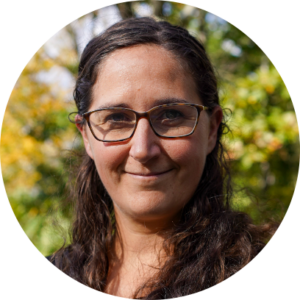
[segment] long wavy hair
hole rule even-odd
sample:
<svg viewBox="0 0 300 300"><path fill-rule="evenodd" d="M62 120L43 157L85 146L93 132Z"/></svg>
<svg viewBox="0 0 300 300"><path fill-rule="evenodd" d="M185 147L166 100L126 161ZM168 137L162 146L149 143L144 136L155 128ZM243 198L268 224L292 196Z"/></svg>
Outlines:
<svg viewBox="0 0 300 300"><path fill-rule="evenodd" d="M235 211L230 206L230 198L232 194L229 166L221 140L222 135L229 129L223 121L219 127L216 146L207 157L203 174L194 195L183 209L179 223L167 233L163 246L167 258L162 267L158 269L156 276L144 283L136 292L134 297L150 299L159 299L172 298L191 294L208 288L226 279L242 268L262 250L267 240L272 234L270 225L255 226L247 214ZM205 106L212 107L219 105L218 87L214 70L202 44L189 34L187 30L162 21L158 22L151 18L126 19L110 27L102 34L92 39L85 48L80 61L78 77L74 93L74 98L80 115L88 111L92 100L92 89L103 61L115 50L135 45L148 44L158 45L171 52L184 65L195 81L199 96ZM104 291L109 267L109 255L112 251L114 239L118 233L113 204L100 179L93 160L84 152L80 157L81 163L76 172L76 185L73 195L75 206L75 214L71 237L71 244L67 247L63 247L53 255L52 259L57 267L76 280L99 291Z"/></svg>

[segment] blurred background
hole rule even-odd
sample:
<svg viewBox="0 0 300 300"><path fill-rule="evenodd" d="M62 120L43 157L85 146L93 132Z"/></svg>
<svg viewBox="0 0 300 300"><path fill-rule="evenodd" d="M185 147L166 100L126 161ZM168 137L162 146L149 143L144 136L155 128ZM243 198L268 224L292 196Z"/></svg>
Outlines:
<svg viewBox="0 0 300 300"><path fill-rule="evenodd" d="M261 224L270 220L281 221L286 213L295 188L299 163L299 135L296 117L291 99L282 79L270 61L255 43L239 30L221 18L200 9L178 3L150 1L128 2L103 8L81 17L64 28L56 34L34 55L18 79L7 106L3 123L1 138L1 161L3 176L7 194L14 212L22 227L32 242L45 255L49 255L63 245L71 219L69 206L61 207L68 194L67 184L69 173L69 167L73 162L68 151L82 148L81 139L74 125L68 121L68 114L76 110L72 95L80 55L88 41L119 20L130 17L154 16L185 28L204 44L218 75L221 104L227 114L227 120L231 130L224 139L233 172L234 192L233 206L250 214L256 224Z"/></svg>

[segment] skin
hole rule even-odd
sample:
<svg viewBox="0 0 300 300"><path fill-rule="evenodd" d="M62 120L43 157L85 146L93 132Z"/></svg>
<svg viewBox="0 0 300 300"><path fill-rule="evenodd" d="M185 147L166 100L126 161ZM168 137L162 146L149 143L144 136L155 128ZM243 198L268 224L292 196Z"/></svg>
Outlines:
<svg viewBox="0 0 300 300"><path fill-rule="evenodd" d="M87 153L94 161L99 175L113 202L119 234L122 238L122 248L120 240L116 242L115 249L117 259L111 262L108 278L108 286L107 291L112 294L131 298L134 291L145 279L154 274L152 266L160 266L163 255L158 255L163 238L160 233L174 225L178 219L182 209L192 196L202 175L207 155L212 151L216 144L218 127L222 119L222 111L218 106L210 115L205 111L201 112L198 126L193 134L187 137L175 139L167 139L156 136L145 117L139 120L134 136L128 140L116 143L100 142L95 139L87 126L76 125L81 132ZM153 107L166 102L166 99L180 99L188 103L203 104L197 93L195 84L191 76L183 65L168 51L157 45L138 45L114 51L106 59L99 69L97 80L93 88L93 98L89 111L105 106L124 106L139 112L147 111Z"/></svg>

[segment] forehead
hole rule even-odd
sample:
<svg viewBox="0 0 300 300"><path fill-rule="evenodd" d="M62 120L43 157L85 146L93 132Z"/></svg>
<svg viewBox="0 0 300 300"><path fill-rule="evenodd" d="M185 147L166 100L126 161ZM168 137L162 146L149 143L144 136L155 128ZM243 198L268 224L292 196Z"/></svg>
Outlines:
<svg viewBox="0 0 300 300"><path fill-rule="evenodd" d="M184 63L180 60L176 58L174 54L160 46L159 45L139 45L117 50L111 53L105 60L99 68L96 82L93 89L93 109L95 109L97 104L101 104L105 105L108 102L114 104L121 100L133 104L135 100L141 103L141 98L146 107L148 102L151 109L151 102L160 98L179 98L189 100L189 98L195 98L196 88L193 79Z"/></svg>
<svg viewBox="0 0 300 300"><path fill-rule="evenodd" d="M146 66L149 72L149 75L158 75L161 71L162 65L165 71L163 75L167 75L174 80L178 76L178 72L183 73L188 73L186 65L183 61L179 59L171 52L158 45L150 44L142 44L116 50L107 56L103 63L100 65L98 77L107 77L107 72L116 73L122 72L132 75L133 70L136 72Z"/></svg>

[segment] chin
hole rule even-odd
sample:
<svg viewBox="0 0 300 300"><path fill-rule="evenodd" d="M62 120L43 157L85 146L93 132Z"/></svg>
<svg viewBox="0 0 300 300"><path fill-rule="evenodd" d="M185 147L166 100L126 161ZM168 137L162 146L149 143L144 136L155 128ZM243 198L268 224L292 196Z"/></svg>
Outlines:
<svg viewBox="0 0 300 300"><path fill-rule="evenodd" d="M122 213L134 219L142 222L155 221L168 221L177 216L179 212L183 207L185 203L182 203L176 207L174 204L173 197L166 197L166 195L159 192L146 192L144 191L139 193L135 193L134 196L124 198L123 199L122 203L116 204ZM129 200L126 202L126 198Z"/></svg>
<svg viewBox="0 0 300 300"><path fill-rule="evenodd" d="M170 213L172 209L171 208L164 205L164 203L157 203L156 201L155 205L151 204L147 205L143 205L141 202L141 205L136 205L135 207L131 208L131 215L136 217L135 218L137 219L146 220L164 219Z"/></svg>

